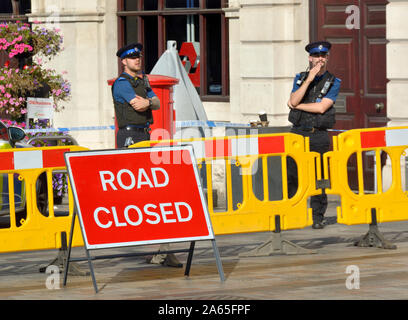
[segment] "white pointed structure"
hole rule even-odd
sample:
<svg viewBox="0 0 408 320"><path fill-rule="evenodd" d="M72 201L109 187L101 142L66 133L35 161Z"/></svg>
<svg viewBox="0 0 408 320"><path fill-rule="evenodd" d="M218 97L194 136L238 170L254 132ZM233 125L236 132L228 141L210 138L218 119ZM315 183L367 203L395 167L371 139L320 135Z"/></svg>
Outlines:
<svg viewBox="0 0 408 320"><path fill-rule="evenodd" d="M179 83L174 86L173 97L174 103L174 107L176 111L176 121L183 121L196 120L207 121L207 116L201 100L182 63L178 54L176 41L167 41L167 49L161 56L151 72L151 74L163 75L179 79Z"/></svg>

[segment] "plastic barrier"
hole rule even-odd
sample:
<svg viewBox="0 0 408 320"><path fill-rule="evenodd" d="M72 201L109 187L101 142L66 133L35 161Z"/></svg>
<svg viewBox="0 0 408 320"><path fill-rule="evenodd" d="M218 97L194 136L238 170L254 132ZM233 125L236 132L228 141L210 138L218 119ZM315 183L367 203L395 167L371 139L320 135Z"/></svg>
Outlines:
<svg viewBox="0 0 408 320"><path fill-rule="evenodd" d="M402 174L405 170L405 158L408 145L408 127L395 127L391 128L358 129L350 130L333 137L333 151L324 154L324 175L326 180L330 177L330 187L326 189L326 194L337 194L341 196L341 206L337 208L337 222L348 225L363 224L370 224L378 222L386 222L408 220L408 195L403 186ZM364 190L363 163L363 153L371 152L374 157L374 176L377 193L368 193ZM388 190L384 190L381 160L381 155L384 151L388 155L392 166L392 183ZM347 163L352 155L357 160L358 192L353 192L350 187L348 181Z"/></svg>
<svg viewBox="0 0 408 320"><path fill-rule="evenodd" d="M76 146L62 146L58 147L28 148L0 150L0 174L8 178L8 190L9 216L0 216L0 252L10 252L34 250L61 248L64 235L69 234L74 206L72 191L68 186L68 203L64 212L55 213L52 180L53 172L66 172L66 167L63 154L70 151L88 150L87 148ZM26 200L22 210L16 210L15 196L16 192L20 193ZM79 224L74 225L78 229L72 245L78 246L83 245ZM16 181L22 181L22 190L16 190Z"/></svg>
<svg viewBox="0 0 408 320"><path fill-rule="evenodd" d="M321 178L320 165L316 173L315 166L316 161L320 161L320 154L308 150L309 143L302 136L289 133L284 134L270 134L190 139L185 139L161 141L146 141L135 144L129 147L161 146L166 145L189 144L193 145L198 164L201 169L203 187L207 189L208 206L215 235L225 234L296 229L303 228L312 224L312 210L307 208L307 200L310 196L322 193L316 187L316 180ZM213 176L217 164L225 168L226 203L225 210L220 210L214 207L215 200ZM288 198L286 157L292 157L297 163L299 175L299 185L296 193L293 197ZM271 159L281 168L281 185L282 191L280 199L271 199L270 192L273 187L268 173ZM233 188L242 190L240 199L233 199ZM182 159L156 159L156 161L182 161ZM257 184L253 182L256 176L261 177ZM262 184L261 192L254 192ZM180 192L188 192L188 190L180 190Z"/></svg>

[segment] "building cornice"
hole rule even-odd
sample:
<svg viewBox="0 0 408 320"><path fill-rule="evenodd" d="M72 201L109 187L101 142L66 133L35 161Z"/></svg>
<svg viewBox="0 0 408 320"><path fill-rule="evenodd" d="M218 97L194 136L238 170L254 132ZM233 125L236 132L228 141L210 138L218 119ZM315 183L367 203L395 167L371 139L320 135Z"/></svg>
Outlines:
<svg viewBox="0 0 408 320"><path fill-rule="evenodd" d="M80 22L104 22L105 12L47 12L43 13L37 13L27 14L30 23L35 21L41 23L57 23Z"/></svg>

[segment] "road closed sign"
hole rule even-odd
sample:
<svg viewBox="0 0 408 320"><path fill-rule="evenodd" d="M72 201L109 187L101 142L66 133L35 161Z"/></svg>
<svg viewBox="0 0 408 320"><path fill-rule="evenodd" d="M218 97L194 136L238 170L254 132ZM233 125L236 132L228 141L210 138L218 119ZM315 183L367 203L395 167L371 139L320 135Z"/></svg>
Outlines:
<svg viewBox="0 0 408 320"><path fill-rule="evenodd" d="M176 147L135 148L116 150L103 150L65 153L65 158L86 248L94 249L171 242L189 241L215 239L193 152L192 146L174 146Z"/></svg>

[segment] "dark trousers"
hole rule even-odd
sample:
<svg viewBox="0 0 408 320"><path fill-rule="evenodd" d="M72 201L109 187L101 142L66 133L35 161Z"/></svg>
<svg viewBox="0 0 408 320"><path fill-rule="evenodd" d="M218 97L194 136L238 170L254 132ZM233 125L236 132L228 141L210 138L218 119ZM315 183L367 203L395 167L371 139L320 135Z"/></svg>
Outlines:
<svg viewBox="0 0 408 320"><path fill-rule="evenodd" d="M125 147L126 142L127 138L131 138L133 143L130 144L132 144L143 141L150 140L150 133L142 129L132 130L120 129L117 131L117 135L116 139L117 143L117 148L121 148Z"/></svg>
<svg viewBox="0 0 408 320"><path fill-rule="evenodd" d="M322 158L324 153L329 151L330 143L328 133L327 131L317 131L313 133L300 130L296 128L292 128L291 132L294 133L299 134L305 137L309 137L310 151L319 152ZM324 192L320 195L312 196L310 201L310 205L312 209L313 215L313 222L316 223L322 222L325 213L328 205L327 196ZM288 197L291 198L297 192L298 186L298 172L296 163L293 158L288 157L287 160L288 188ZM321 170L323 174L323 164Z"/></svg>

